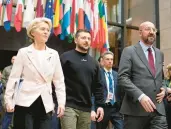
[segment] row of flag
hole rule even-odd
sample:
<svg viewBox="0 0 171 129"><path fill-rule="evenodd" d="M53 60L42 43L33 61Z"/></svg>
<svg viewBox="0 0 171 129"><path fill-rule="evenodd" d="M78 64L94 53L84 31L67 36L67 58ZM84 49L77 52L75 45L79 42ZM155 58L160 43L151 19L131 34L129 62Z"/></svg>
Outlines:
<svg viewBox="0 0 171 129"><path fill-rule="evenodd" d="M56 36L59 35L61 40L65 39L67 37L72 37L78 29L86 29L91 32L92 38L92 45L91 43L92 48L95 48L101 51L105 51L108 50L109 46L108 40L107 19L107 15L106 6L107 6L104 0L46 0L46 4L44 9L44 0L37 0L37 5L35 11L34 8L34 4L35 0L27 0L25 12L24 9L24 0L18 0L15 12L14 21L14 26L17 32L21 31L21 28L27 26L30 21L34 19L34 17L44 17L50 18L53 24L52 34L53 32ZM10 31L12 14L13 0L6 0L6 4L3 4L2 0L0 0L0 18L1 20L3 15L3 19L4 27L6 31ZM3 7L4 9L3 13L2 14Z"/></svg>

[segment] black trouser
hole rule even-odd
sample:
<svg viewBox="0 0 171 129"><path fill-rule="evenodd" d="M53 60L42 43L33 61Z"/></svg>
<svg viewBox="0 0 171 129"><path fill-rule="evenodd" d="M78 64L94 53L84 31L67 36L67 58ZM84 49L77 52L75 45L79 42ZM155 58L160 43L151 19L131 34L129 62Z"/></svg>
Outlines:
<svg viewBox="0 0 171 129"><path fill-rule="evenodd" d="M111 105L105 105L104 110L104 116L102 121L100 122L96 122L96 129L106 129L109 123L109 121L111 121L115 129L123 129L123 117L119 112L118 107L114 105L113 106Z"/></svg>
<svg viewBox="0 0 171 129"><path fill-rule="evenodd" d="M168 129L171 129L171 103L169 103L165 98L164 101L166 112L166 116L168 125Z"/></svg>
<svg viewBox="0 0 171 129"><path fill-rule="evenodd" d="M168 129L167 123L166 121L166 117L161 115L156 111L152 113L151 112L149 116L136 116L124 115L124 129Z"/></svg>
<svg viewBox="0 0 171 129"><path fill-rule="evenodd" d="M51 124L52 116L52 112L46 113L45 110L41 97L38 97L38 99L36 99L34 103L29 107L15 106L14 119L14 128L12 129L51 129L52 123Z"/></svg>

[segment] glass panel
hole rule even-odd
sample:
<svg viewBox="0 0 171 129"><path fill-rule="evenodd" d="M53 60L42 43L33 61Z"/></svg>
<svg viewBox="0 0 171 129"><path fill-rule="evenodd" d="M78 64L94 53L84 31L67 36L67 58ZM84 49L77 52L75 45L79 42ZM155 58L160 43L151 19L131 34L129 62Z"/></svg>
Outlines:
<svg viewBox="0 0 171 129"><path fill-rule="evenodd" d="M140 39L139 35L139 31L138 30L128 29L127 30L127 42L126 46L134 45L134 44L138 43L138 42Z"/></svg>
<svg viewBox="0 0 171 129"><path fill-rule="evenodd" d="M110 51L112 51L114 54L114 68L118 68L118 66L120 55L120 47L119 47L121 43L121 28L120 27L112 26L108 26L108 35L109 39Z"/></svg>
<svg viewBox="0 0 171 129"><path fill-rule="evenodd" d="M108 21L121 23L121 0L108 0L107 3L107 12L108 16L106 17L108 17Z"/></svg>
<svg viewBox="0 0 171 129"><path fill-rule="evenodd" d="M126 19L127 24L131 25L138 26L143 22L146 21L150 21L154 23L155 25L155 0L128 0L126 12L126 17L127 21Z"/></svg>

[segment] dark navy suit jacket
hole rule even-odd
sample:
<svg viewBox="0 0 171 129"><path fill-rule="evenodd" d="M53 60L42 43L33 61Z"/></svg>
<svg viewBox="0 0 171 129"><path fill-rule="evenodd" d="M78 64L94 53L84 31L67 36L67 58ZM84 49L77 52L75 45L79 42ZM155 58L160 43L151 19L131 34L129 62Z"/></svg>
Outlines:
<svg viewBox="0 0 171 129"><path fill-rule="evenodd" d="M112 69L112 73L114 81L114 89L115 93L116 103L115 103L117 106L118 110L119 110L121 102L121 94L119 93L121 93L120 89L118 85L118 73L113 70ZM102 67L100 70L101 76L101 82L103 87L104 95L104 99L106 102L108 90L107 89L107 84L105 75L105 71ZM93 98L92 96L92 110L95 110L94 96Z"/></svg>

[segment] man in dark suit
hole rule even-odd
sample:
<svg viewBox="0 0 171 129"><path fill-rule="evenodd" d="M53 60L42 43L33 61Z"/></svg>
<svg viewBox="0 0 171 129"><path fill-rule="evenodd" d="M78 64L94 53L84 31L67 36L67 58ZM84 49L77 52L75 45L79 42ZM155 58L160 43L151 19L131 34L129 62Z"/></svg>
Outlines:
<svg viewBox="0 0 171 129"><path fill-rule="evenodd" d="M166 87L164 87L163 82L162 76L163 70L163 63L164 59L163 54L160 50L154 47L153 44L156 38L156 29L153 23L147 21L141 24L139 28L139 32L140 40L136 45L130 46L124 49L121 58L119 68L119 84L123 89L125 93L122 104L120 112L124 115L124 129L167 129L167 124L165 115L165 111L163 101L163 99L166 93Z"/></svg>
<svg viewBox="0 0 171 129"><path fill-rule="evenodd" d="M103 67L100 71L101 75L101 82L103 86L104 96L105 103L104 110L104 116L102 121L96 123L96 129L106 129L108 125L108 124L110 120L115 128L116 129L123 129L123 118L121 114L119 113L120 105L120 100L119 89L117 81L118 80L118 76L117 72L116 72L112 70L114 54L112 52L108 51L104 53L103 53L102 57ZM92 120L94 119L95 121L95 115L90 115L92 116ZM92 111L92 114L95 114L95 112Z"/></svg>

